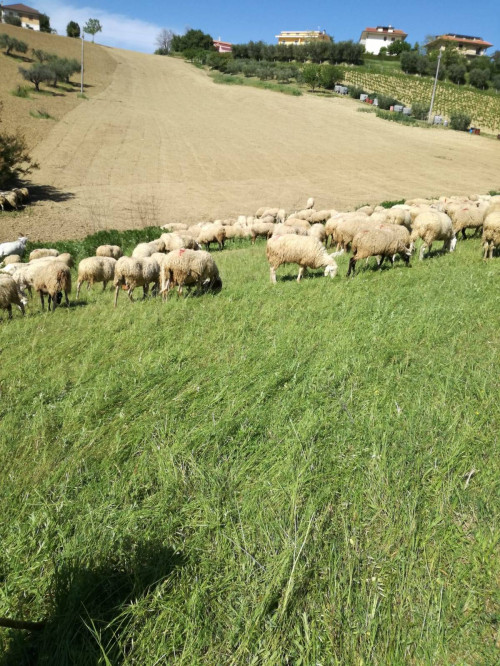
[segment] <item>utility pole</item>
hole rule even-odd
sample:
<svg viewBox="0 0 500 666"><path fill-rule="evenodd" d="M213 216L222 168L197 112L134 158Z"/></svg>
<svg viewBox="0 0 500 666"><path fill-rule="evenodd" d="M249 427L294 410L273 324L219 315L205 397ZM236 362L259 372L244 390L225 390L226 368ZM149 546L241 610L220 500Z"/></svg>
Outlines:
<svg viewBox="0 0 500 666"><path fill-rule="evenodd" d="M83 95L83 91L84 71L84 32L82 31L81 52L81 95Z"/></svg>
<svg viewBox="0 0 500 666"><path fill-rule="evenodd" d="M438 56L436 73L434 83L429 112L428 119L428 123L429 123L433 122L431 120L434 101L437 84L440 65L440 63L442 55L442 51L441 49Z"/></svg>

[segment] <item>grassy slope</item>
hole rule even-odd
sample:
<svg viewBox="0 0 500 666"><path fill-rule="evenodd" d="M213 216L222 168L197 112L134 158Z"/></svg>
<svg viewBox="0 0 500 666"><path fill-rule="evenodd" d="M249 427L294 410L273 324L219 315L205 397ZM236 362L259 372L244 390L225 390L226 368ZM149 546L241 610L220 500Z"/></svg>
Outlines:
<svg viewBox="0 0 500 666"><path fill-rule="evenodd" d="M313 277L298 285L289 278L297 271L281 269L278 286L270 286L263 244L216 254L225 287L218 296L128 303L123 295L114 312L111 293L90 292L87 304L43 315L33 303L29 316L0 326L1 372L0 429L1 481L0 615L50 619L45 633L31 638L0 630L6 663L24 663L37 654L40 663L313 664L494 663L498 610L494 601L498 567L498 377L499 323L497 293L500 263L482 263L477 239L458 243L457 253L378 272L362 269L352 281L344 278L348 260L340 258L340 278Z"/></svg>

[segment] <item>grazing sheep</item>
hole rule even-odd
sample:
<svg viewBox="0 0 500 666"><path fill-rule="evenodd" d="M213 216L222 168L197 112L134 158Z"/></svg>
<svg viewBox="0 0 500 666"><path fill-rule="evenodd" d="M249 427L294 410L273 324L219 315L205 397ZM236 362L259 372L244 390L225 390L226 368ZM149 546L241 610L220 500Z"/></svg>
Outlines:
<svg viewBox="0 0 500 666"><path fill-rule="evenodd" d="M120 246L114 245L100 245L96 250L96 256L105 257L109 257L118 260L122 255L123 257L123 252Z"/></svg>
<svg viewBox="0 0 500 666"><path fill-rule="evenodd" d="M175 231L184 231L188 229L188 225L181 223L168 223L166 224L161 226L160 228L166 231L174 232Z"/></svg>
<svg viewBox="0 0 500 666"><path fill-rule="evenodd" d="M37 260L38 259L51 256L51 257L55 257L59 256L59 251L55 249L47 248L39 248L32 251L29 256L29 261Z"/></svg>
<svg viewBox="0 0 500 666"><path fill-rule="evenodd" d="M330 225L327 230L331 233L332 243L336 243L338 249L347 250L353 239L356 234L361 231L376 226L377 222L372 220L371 218L363 215L350 215L342 217L335 226ZM325 233L327 231L325 227Z"/></svg>
<svg viewBox="0 0 500 666"><path fill-rule="evenodd" d="M154 283L154 287L158 290L160 267L158 262L150 257L121 257L117 262L115 266L115 275L114 279L115 293L114 306L116 309L119 292L121 287L126 288L130 300L133 302L133 292L136 287L143 286L143 297L146 298L149 288L149 283Z"/></svg>
<svg viewBox="0 0 500 666"><path fill-rule="evenodd" d="M272 237L278 237L286 235L298 235L298 228L290 225L282 224L276 224L272 233Z"/></svg>
<svg viewBox="0 0 500 666"><path fill-rule="evenodd" d="M320 223L316 223L311 226L309 231L309 235L316 238L321 242L324 243L326 239L326 234L324 225Z"/></svg>
<svg viewBox="0 0 500 666"><path fill-rule="evenodd" d="M314 199L313 197L309 197L306 204L306 209L313 209L314 205Z"/></svg>
<svg viewBox="0 0 500 666"><path fill-rule="evenodd" d="M164 244L164 251L165 253L182 248L188 248L196 250L200 249L199 243L191 236L187 233L176 232L174 233L165 233L160 237Z"/></svg>
<svg viewBox="0 0 500 666"><path fill-rule="evenodd" d="M477 234L483 225L486 210L488 206L484 205L466 204L450 204L445 206L444 210L452 220L454 233L458 236L461 231L462 238L466 240L466 229L473 228Z"/></svg>
<svg viewBox="0 0 500 666"><path fill-rule="evenodd" d="M69 268L65 263L56 260L47 262L40 262L35 271L33 281L33 287L40 295L42 310L44 310L44 295L48 294L48 308L50 312L51 301L54 312L60 300L60 294L63 292L65 296L66 304L69 308L69 300L68 295L71 291L71 273Z"/></svg>
<svg viewBox="0 0 500 666"><path fill-rule="evenodd" d="M149 257L155 252L165 252L165 241L161 238L150 242L146 242L140 243L135 247L132 253L132 257L137 258L144 258Z"/></svg>
<svg viewBox="0 0 500 666"><path fill-rule="evenodd" d="M201 250L197 252L189 249L180 249L167 254L161 270L162 282L162 292L166 300L170 291L174 286L178 286L178 296L182 294L183 287L196 285L197 289L201 291L204 290L219 291L222 287L222 283L218 269L212 256L209 252Z"/></svg>
<svg viewBox="0 0 500 666"><path fill-rule="evenodd" d="M111 257L103 256L97 256L84 259L79 263L76 293L76 298L78 299L81 286L84 282L88 282L88 290L92 287L94 283L103 282L103 292L108 282L111 282L114 278L115 267L117 260Z"/></svg>
<svg viewBox="0 0 500 666"><path fill-rule="evenodd" d="M490 214L485 218L483 226L482 243L484 250L484 259L493 258L493 249L500 246L500 207L499 210Z"/></svg>
<svg viewBox="0 0 500 666"><path fill-rule="evenodd" d="M419 258L422 261L426 250L430 251L435 241L444 241L443 250L451 252L454 250L456 243L456 237L453 228L452 222L449 216L442 212L429 210L421 213L416 217L412 225L411 240L411 247L413 252L415 242L417 238L421 238L423 242L420 249Z"/></svg>
<svg viewBox="0 0 500 666"><path fill-rule="evenodd" d="M14 191L3 191L2 193L4 202L8 203L13 209L17 210L21 202L22 204L22 196L18 192L13 190Z"/></svg>
<svg viewBox="0 0 500 666"><path fill-rule="evenodd" d="M331 278L335 277L337 270L337 265L332 255L328 254L322 244L317 238L311 237L302 237L294 235L286 235L279 237L274 237L268 240L266 251L268 261L270 265L270 278L272 283L276 284L276 271L282 264L289 263L294 263L300 265L297 281L300 281L306 268L325 268L325 276L329 274Z"/></svg>
<svg viewBox="0 0 500 666"><path fill-rule="evenodd" d="M373 214L375 211L374 207L370 205L365 205L356 209L355 213L365 214L369 216Z"/></svg>
<svg viewBox="0 0 500 666"><path fill-rule="evenodd" d="M225 227L226 235L226 239L237 239L235 238L246 239L251 238L251 229L245 225L234 224L234 225Z"/></svg>
<svg viewBox="0 0 500 666"><path fill-rule="evenodd" d="M376 226L372 228L361 231L355 235L352 241L352 249L353 255L349 262L347 277L355 273L356 262L364 258L368 258L372 256L381 257L381 260L378 265L381 266L385 257L390 257L393 264L394 262L394 255L399 254L408 267L411 254L410 241L410 233L403 227L386 225L388 226Z"/></svg>
<svg viewBox="0 0 500 666"><path fill-rule="evenodd" d="M24 256L27 241L27 237L21 235L17 241L7 242L0 244L0 259L9 255L16 254L22 257Z"/></svg>
<svg viewBox="0 0 500 666"><path fill-rule="evenodd" d="M16 254L11 254L13 255L9 255L3 259L4 266L5 265L7 265L15 263L19 263L21 262L21 258L20 256Z"/></svg>
<svg viewBox="0 0 500 666"><path fill-rule="evenodd" d="M263 216L265 212L271 208L270 206L262 206L264 207L260 207L256 212L254 217L257 218L259 218Z"/></svg>
<svg viewBox="0 0 500 666"><path fill-rule="evenodd" d="M306 232L305 236L309 231L312 225L308 221L298 218L288 218L284 223L285 225L295 227L295 228L304 230Z"/></svg>
<svg viewBox="0 0 500 666"><path fill-rule="evenodd" d="M308 221L312 224L319 223L325 223L332 215L337 212L333 210L322 210L314 212L310 217Z"/></svg>
<svg viewBox="0 0 500 666"><path fill-rule="evenodd" d="M22 188L14 188L13 191L17 193L20 198L22 202L30 200L29 199L29 192L28 188L24 187Z"/></svg>
<svg viewBox="0 0 500 666"><path fill-rule="evenodd" d="M219 250L223 250L226 237L225 227L219 224L213 223L212 224L208 224L201 227L197 240L199 245L204 245L208 251L211 243L218 243Z"/></svg>
<svg viewBox="0 0 500 666"><path fill-rule="evenodd" d="M254 245L257 237L270 238L273 233L275 226L273 222L265 222L257 221L252 224L251 228L251 241Z"/></svg>
<svg viewBox="0 0 500 666"><path fill-rule="evenodd" d="M411 230L411 217L409 211L405 209L396 207L391 207L393 208L386 209L386 216L385 223L389 224L405 226L409 230Z"/></svg>
<svg viewBox="0 0 500 666"><path fill-rule="evenodd" d="M24 316L25 312L24 305L26 305L27 301L20 292L16 283L10 275L0 273L0 309L7 309L8 313L8 318L12 320L12 304L16 305L21 311Z"/></svg>

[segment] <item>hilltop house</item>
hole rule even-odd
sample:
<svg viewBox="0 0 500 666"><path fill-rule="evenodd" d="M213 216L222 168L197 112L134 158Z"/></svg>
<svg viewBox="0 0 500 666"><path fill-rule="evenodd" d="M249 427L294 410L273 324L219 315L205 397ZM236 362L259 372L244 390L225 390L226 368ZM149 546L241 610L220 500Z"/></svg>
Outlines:
<svg viewBox="0 0 500 666"><path fill-rule="evenodd" d="M379 54L381 48L387 47L393 42L400 40L402 41L406 39L407 33L401 30L393 28L390 24L389 26L366 27L363 31L359 41L365 48L366 53L370 53L375 55Z"/></svg>
<svg viewBox="0 0 500 666"><path fill-rule="evenodd" d="M232 52L232 44L227 42L221 41L220 36L218 40L213 40L214 47L216 48L219 53L228 53Z"/></svg>
<svg viewBox="0 0 500 666"><path fill-rule="evenodd" d="M442 48L451 45L455 46L461 54L471 58L484 55L487 49L493 45L479 37L460 35L452 33L448 33L443 35L438 36L433 40L427 43L425 47L428 52Z"/></svg>
<svg viewBox="0 0 500 666"><path fill-rule="evenodd" d="M23 4L15 4L3 6L3 3L0 3L0 22L6 23L5 18L8 16L18 17L21 21L21 27L31 29L38 31L40 30L40 19L41 13L37 10Z"/></svg>
<svg viewBox="0 0 500 666"><path fill-rule="evenodd" d="M327 34L325 30L319 31L283 31L278 35L274 36L278 39L278 44L285 44L289 45L292 44L299 45L315 41L331 42L331 38Z"/></svg>

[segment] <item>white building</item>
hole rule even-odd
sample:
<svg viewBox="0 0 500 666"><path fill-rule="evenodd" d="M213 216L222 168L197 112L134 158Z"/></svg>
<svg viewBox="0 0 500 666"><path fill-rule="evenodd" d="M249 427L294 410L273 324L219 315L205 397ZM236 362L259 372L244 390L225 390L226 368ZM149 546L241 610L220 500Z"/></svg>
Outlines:
<svg viewBox="0 0 500 666"><path fill-rule="evenodd" d="M376 28L368 27L363 30L359 42L364 46L367 53L378 55L381 48L386 47L386 48L393 42L399 40L405 40L408 34L401 30L397 30L390 25L388 26L377 26Z"/></svg>
<svg viewBox="0 0 500 666"><path fill-rule="evenodd" d="M22 4L3 5L3 2L0 2L0 21L5 23L7 17L15 17L20 19L21 23L21 27L39 31L40 29L40 18L41 14L35 9Z"/></svg>

